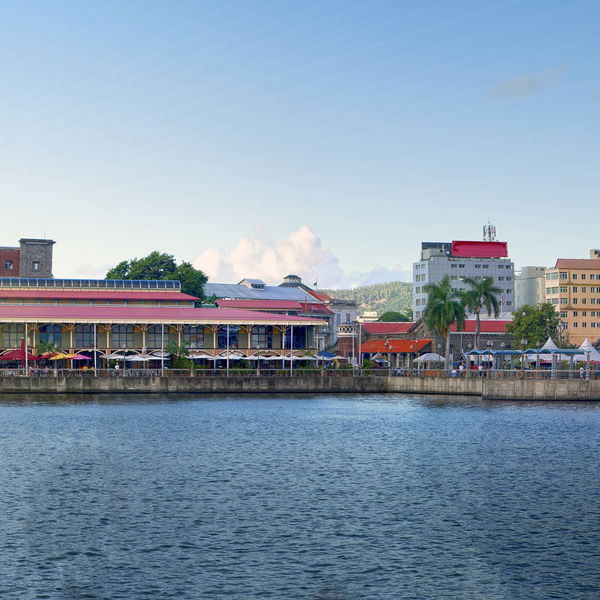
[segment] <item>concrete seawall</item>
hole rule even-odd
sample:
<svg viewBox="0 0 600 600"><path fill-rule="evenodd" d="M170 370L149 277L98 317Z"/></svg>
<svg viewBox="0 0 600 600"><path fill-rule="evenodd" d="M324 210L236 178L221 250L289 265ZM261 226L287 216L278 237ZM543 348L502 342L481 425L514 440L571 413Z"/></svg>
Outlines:
<svg viewBox="0 0 600 600"><path fill-rule="evenodd" d="M487 400L600 400L600 380L591 381L581 380L514 379L407 377L364 376L360 377L306 375L308 376L280 377L200 376L196 377L102 377L80 376L38 377L7 377L0 379L0 394L161 394L181 393L192 394L314 393L393 393L477 396Z"/></svg>

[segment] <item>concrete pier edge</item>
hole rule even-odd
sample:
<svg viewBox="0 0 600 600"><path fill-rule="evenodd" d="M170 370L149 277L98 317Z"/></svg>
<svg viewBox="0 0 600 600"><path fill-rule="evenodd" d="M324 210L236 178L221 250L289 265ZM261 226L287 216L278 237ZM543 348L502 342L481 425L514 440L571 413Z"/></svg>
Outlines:
<svg viewBox="0 0 600 600"><path fill-rule="evenodd" d="M62 376L56 377L5 377L0 380L0 394L165 394L178 393L193 394L326 393L345 394L368 393L398 393L473 396L488 400L573 400L600 401L600 380L501 379L481 378L401 377L373 376L331 376L305 375L290 377L253 377L231 376L171 377L150 376L137 378L119 377Z"/></svg>

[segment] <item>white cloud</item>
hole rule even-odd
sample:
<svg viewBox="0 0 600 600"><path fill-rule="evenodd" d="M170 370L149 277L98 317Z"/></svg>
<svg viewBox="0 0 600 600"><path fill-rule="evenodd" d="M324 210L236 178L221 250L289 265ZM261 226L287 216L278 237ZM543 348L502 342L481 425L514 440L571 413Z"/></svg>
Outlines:
<svg viewBox="0 0 600 600"><path fill-rule="evenodd" d="M343 288L394 280L410 280L410 273L397 266L390 268L379 266L365 273L355 272L347 274L342 270L338 259L331 250L323 246L320 238L308 226L304 225L286 237L277 241L270 241L262 229L257 231L258 239L241 238L233 249L227 252L214 247L207 248L194 262L194 266L204 271L212 282L235 283L246 277L262 279L268 283L275 284L281 282L283 277L289 274L299 275L310 286L317 280L320 288Z"/></svg>
<svg viewBox="0 0 600 600"><path fill-rule="evenodd" d="M514 99L523 98L542 90L548 87L557 85L561 78L564 72L564 68L546 68L537 74L523 74L500 83L495 86L492 91L492 95L497 98L504 97Z"/></svg>

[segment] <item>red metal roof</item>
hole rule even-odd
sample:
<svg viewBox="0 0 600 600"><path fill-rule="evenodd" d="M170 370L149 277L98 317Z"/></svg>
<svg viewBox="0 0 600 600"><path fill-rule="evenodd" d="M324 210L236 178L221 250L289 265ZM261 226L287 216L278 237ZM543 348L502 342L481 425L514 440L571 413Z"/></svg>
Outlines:
<svg viewBox="0 0 600 600"><path fill-rule="evenodd" d="M394 353L412 353L420 351L432 341L429 339L420 339L416 340L400 339L386 339L384 340L369 340L361 344L361 353L383 353L385 354L389 352Z"/></svg>
<svg viewBox="0 0 600 600"><path fill-rule="evenodd" d="M506 325L513 322L510 320L480 320L480 333L506 333ZM476 319L470 319L465 322L465 327L459 331L467 333L474 333L476 328ZM457 332L456 324L452 324L450 328L452 332Z"/></svg>
<svg viewBox="0 0 600 600"><path fill-rule="evenodd" d="M362 326L365 331L370 334L388 335L390 334L407 333L414 324L414 322L374 322L370 323L362 323Z"/></svg>
<svg viewBox="0 0 600 600"><path fill-rule="evenodd" d="M588 270L600 270L600 259L563 259L559 258L557 260L555 268L575 269Z"/></svg>
<svg viewBox="0 0 600 600"><path fill-rule="evenodd" d="M488 257L499 258L508 256L507 242L469 241L452 241L452 256L457 257L475 257L484 258Z"/></svg>
<svg viewBox="0 0 600 600"><path fill-rule="evenodd" d="M216 299L216 304L223 308L238 308L260 310L260 309L277 310L291 310L309 314L313 313L332 314L332 311L323 305L314 303L305 303L293 300L255 299Z"/></svg>
<svg viewBox="0 0 600 600"><path fill-rule="evenodd" d="M308 292L317 299L323 302L327 302L331 300L331 298L328 294L315 290Z"/></svg>
<svg viewBox="0 0 600 600"><path fill-rule="evenodd" d="M197 301L198 299L193 296L179 292L149 291L127 291L121 290L117 291L105 290L84 291L82 290L58 290L4 289L0 288L0 298L22 298L59 299L120 300L162 300Z"/></svg>
<svg viewBox="0 0 600 600"><path fill-rule="evenodd" d="M285 315L237 309L170 307L125 306L119 307L108 306L48 305L0 305L0 320L29 320L33 322L41 322L45 319L52 321L121 322L137 322L150 323L154 321L169 321L174 323L199 322L217 323L234 321L240 324L255 323L279 323L322 324L322 320L291 315Z"/></svg>

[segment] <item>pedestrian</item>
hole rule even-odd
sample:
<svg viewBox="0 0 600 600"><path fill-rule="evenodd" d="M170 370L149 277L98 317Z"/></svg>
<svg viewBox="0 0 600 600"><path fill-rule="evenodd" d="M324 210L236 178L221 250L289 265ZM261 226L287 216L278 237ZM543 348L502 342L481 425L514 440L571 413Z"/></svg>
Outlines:
<svg viewBox="0 0 600 600"><path fill-rule="evenodd" d="M584 368L585 367L581 366L579 372L581 380L582 379L584 378Z"/></svg>

